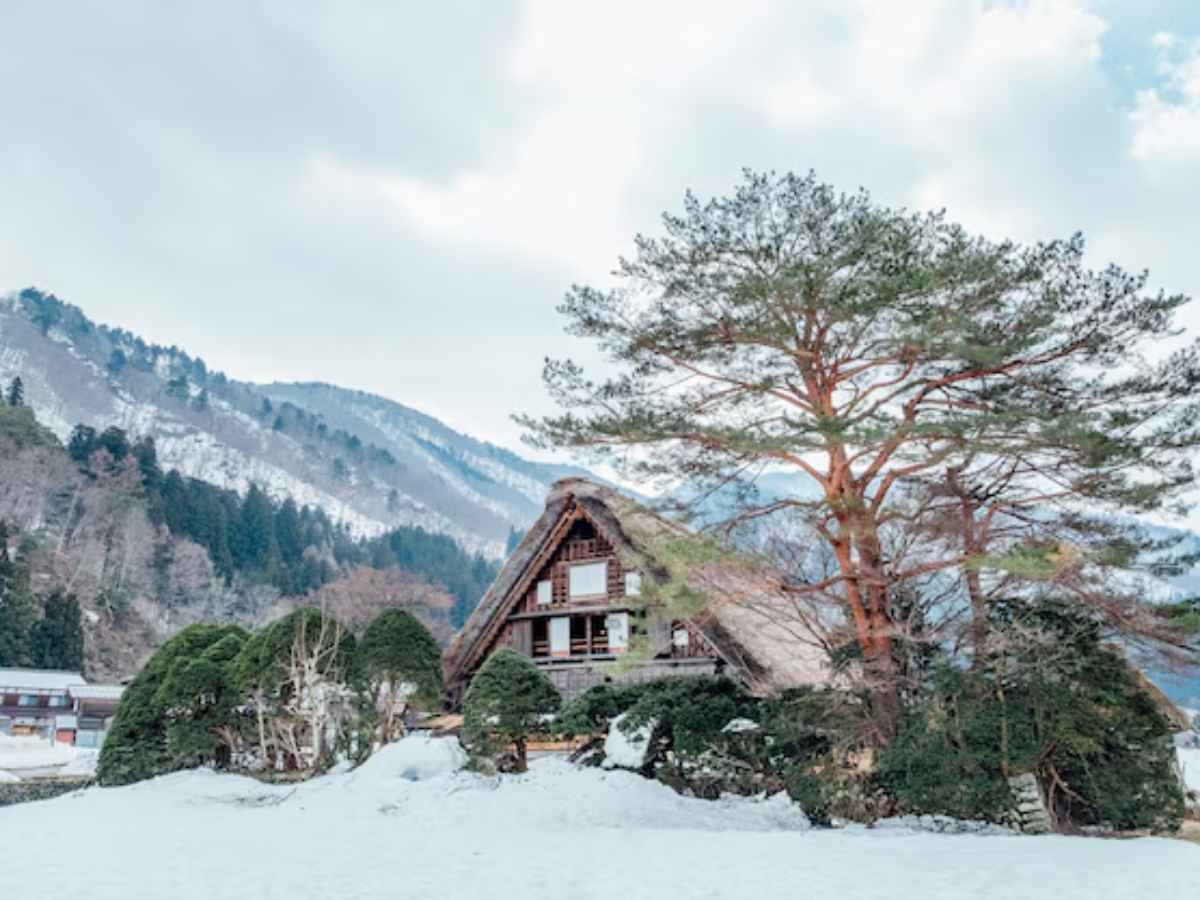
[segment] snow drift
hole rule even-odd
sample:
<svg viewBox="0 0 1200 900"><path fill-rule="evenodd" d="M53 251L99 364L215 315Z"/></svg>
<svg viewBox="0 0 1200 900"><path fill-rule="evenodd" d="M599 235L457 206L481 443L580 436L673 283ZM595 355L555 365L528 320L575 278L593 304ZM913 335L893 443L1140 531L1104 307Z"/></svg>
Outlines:
<svg viewBox="0 0 1200 900"><path fill-rule="evenodd" d="M578 768L556 759L535 760L524 776L486 777L461 770L462 754L453 741L411 737L385 749L356 771L341 771L298 785L269 785L241 776L190 770L122 788L93 788L44 802L0 808L0 835L53 835L55 840L29 841L5 865L9 884L36 884L42 893L72 893L91 898L166 897L183 900L254 898L489 897L529 896L547 891L579 898L793 898L800 895L869 898L1109 898L1194 895L1200 887L1200 852L1192 844L1162 839L1107 841L1079 838L933 834L900 827L810 830L802 812L783 797L709 802L686 798L628 772Z"/></svg>

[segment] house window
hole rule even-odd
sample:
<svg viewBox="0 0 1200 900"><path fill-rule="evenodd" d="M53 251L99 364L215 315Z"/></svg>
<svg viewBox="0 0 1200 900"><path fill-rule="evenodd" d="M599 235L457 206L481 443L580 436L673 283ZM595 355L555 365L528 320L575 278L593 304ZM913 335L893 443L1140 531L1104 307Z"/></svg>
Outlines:
<svg viewBox="0 0 1200 900"><path fill-rule="evenodd" d="M549 656L550 652L548 619L540 618L532 621L532 655L535 657L544 657Z"/></svg>
<svg viewBox="0 0 1200 900"><path fill-rule="evenodd" d="M18 706L23 707L35 707L39 705L39 698L37 695L27 694L20 694L18 702Z"/></svg>
<svg viewBox="0 0 1200 900"><path fill-rule="evenodd" d="M605 621L609 652L615 653L622 652L627 649L629 637L629 613L616 613L607 615Z"/></svg>
<svg viewBox="0 0 1200 900"><path fill-rule="evenodd" d="M569 594L572 599L586 597L605 596L607 592L607 561L572 566L569 570Z"/></svg>
<svg viewBox="0 0 1200 900"><path fill-rule="evenodd" d="M64 695L51 695L49 698L49 707L63 707L67 706L67 697Z"/></svg>
<svg viewBox="0 0 1200 900"><path fill-rule="evenodd" d="M549 579L537 583L536 601L539 606L552 604L552 583Z"/></svg>
<svg viewBox="0 0 1200 900"><path fill-rule="evenodd" d="M625 581L624 588L625 595L631 597L641 596L641 574L638 572L627 572L624 577Z"/></svg>
<svg viewBox="0 0 1200 900"><path fill-rule="evenodd" d="M681 628L676 628L673 633L673 646L679 649L686 650L690 644L690 634L687 629Z"/></svg>
<svg viewBox="0 0 1200 900"><path fill-rule="evenodd" d="M553 617L550 621L550 656L570 656L570 617Z"/></svg>

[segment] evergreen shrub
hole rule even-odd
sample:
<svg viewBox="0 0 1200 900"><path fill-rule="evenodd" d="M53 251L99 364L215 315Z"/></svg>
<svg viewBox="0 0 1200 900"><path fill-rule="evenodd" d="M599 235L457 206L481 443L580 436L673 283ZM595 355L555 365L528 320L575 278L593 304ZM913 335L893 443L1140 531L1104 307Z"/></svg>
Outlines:
<svg viewBox="0 0 1200 900"><path fill-rule="evenodd" d="M548 728L545 719L558 711L561 703L560 694L550 681L529 659L513 650L505 648L494 652L485 662L470 684L463 702L464 721L462 731L463 742L472 753L478 756L492 756L498 751L497 741L514 744L516 750L516 771L525 771L527 764L526 744L530 734Z"/></svg>

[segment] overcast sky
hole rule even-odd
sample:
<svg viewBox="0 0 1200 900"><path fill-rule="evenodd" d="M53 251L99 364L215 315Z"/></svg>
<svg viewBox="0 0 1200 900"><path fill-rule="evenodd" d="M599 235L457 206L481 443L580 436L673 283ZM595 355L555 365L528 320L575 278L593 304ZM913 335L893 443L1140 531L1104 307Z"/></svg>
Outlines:
<svg viewBox="0 0 1200 900"><path fill-rule="evenodd" d="M555 306L572 281L601 282L637 231L653 231L661 210L677 208L684 189L724 194L744 168L808 171L849 191L863 185L889 205L947 208L951 217L991 236L1030 240L1087 233L1094 261L1150 269L1158 285L1200 296L1200 4L1192 0L1063 2L658 2L304 3L3 1L0 17L0 292L33 284L80 306L93 318L183 348L239 379L321 380L372 391L424 410L471 434L516 447L512 411L548 411L539 375L545 354L582 353L564 338Z"/></svg>

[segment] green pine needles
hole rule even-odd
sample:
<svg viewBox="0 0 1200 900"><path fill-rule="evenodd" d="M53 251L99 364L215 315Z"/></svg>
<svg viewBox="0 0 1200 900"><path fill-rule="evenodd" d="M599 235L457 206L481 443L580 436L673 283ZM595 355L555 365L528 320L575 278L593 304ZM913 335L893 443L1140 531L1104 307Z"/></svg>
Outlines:
<svg viewBox="0 0 1200 900"><path fill-rule="evenodd" d="M492 755L504 745L511 743L515 746L516 760L515 771L524 772L527 766L527 739L532 732L550 730L549 718L558 711L561 701L559 692L542 672L527 657L505 647L492 654L474 676L463 702L464 721L462 732L463 743L477 755Z"/></svg>

